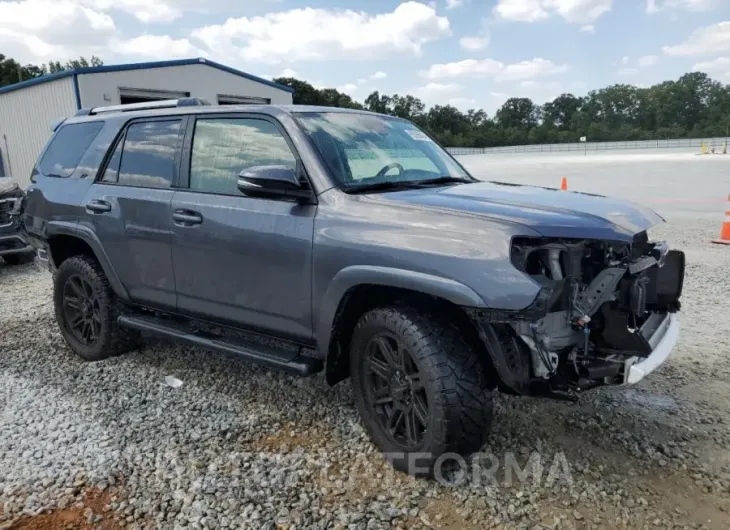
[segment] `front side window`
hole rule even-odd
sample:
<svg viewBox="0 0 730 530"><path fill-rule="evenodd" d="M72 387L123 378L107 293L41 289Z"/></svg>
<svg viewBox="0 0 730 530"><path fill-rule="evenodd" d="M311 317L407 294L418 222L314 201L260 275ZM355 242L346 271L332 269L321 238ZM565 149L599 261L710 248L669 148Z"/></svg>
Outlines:
<svg viewBox="0 0 730 530"><path fill-rule="evenodd" d="M175 158L180 143L179 136L181 121L176 120L165 121L137 122L129 125L118 160L116 150L102 180L113 183L115 167L112 165L118 163L118 175L116 179L119 184L138 187L171 188L175 172Z"/></svg>
<svg viewBox="0 0 730 530"><path fill-rule="evenodd" d="M39 165L40 170L45 176L62 177L68 177L73 174L86 151L103 127L103 122L87 122L65 125L54 136Z"/></svg>
<svg viewBox="0 0 730 530"><path fill-rule="evenodd" d="M412 123L388 117L361 113L323 112L299 113L296 118L312 142L333 177L345 188L367 184L394 182L408 183L449 177L468 180L470 176L439 146Z"/></svg>
<svg viewBox="0 0 730 530"><path fill-rule="evenodd" d="M266 120L250 118L205 118L196 120L190 164L190 189L203 192L233 195L240 195L237 185L238 177L241 171L254 166L275 165L284 165L296 169L296 159L284 137L274 124Z"/></svg>

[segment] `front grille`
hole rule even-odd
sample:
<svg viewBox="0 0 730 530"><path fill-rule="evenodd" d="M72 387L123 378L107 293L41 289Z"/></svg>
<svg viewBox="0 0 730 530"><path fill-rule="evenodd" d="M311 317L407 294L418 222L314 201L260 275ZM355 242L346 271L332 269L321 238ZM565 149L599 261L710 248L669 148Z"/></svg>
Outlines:
<svg viewBox="0 0 730 530"><path fill-rule="evenodd" d="M11 215L14 211L16 204L17 198L11 198L9 199L0 199L0 225L6 224L11 221Z"/></svg>

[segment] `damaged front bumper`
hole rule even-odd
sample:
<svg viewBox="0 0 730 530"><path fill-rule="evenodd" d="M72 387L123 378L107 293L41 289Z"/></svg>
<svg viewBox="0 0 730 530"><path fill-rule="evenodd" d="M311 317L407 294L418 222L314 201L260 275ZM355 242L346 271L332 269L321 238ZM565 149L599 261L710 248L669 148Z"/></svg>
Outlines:
<svg viewBox="0 0 730 530"><path fill-rule="evenodd" d="M679 338L680 328L679 321L676 314L671 313L665 315L659 326L649 340L653 347L651 354L647 357L634 356L626 360L624 366L624 375L623 382L626 384L633 384L639 382L646 376L654 371L666 361L674 348Z"/></svg>
<svg viewBox="0 0 730 530"><path fill-rule="evenodd" d="M13 197L0 197L0 257L16 254L29 253L35 251L29 243L25 233L22 228L19 215L22 207L22 196L15 196Z"/></svg>
<svg viewBox="0 0 730 530"><path fill-rule="evenodd" d="M684 252L670 249L665 242L649 242L645 234L639 234L630 246L594 240L574 241L561 240L521 241L513 254L513 264L541 284L541 291L531 306L519 311L502 311L494 309L473 310L469 313L479 332L503 387L519 394L544 395L572 399L576 393L601 385L616 385L637 383L665 362L675 346L679 336L679 323L676 314L679 310L685 270Z"/></svg>

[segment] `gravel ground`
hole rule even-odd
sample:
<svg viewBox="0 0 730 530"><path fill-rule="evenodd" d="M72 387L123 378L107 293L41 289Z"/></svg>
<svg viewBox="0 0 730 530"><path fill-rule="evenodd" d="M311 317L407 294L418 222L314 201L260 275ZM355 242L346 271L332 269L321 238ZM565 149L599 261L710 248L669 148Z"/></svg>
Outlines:
<svg viewBox="0 0 730 530"><path fill-rule="evenodd" d="M669 239L688 254L681 341L669 362L650 378L631 388L606 388L586 393L578 403L497 396L496 420L489 446L468 467L468 478L449 474L451 485L396 475L379 455L359 423L349 382L329 389L322 378L300 379L203 351L149 339L142 350L100 363L81 363L65 345L52 315L50 275L33 265L0 268L0 528L127 528L449 528L730 528L730 454L727 449L730 430L730 371L725 360L730 343L729 248L707 244L718 232L720 219L691 219L681 216L654 230L652 236ZM184 383L175 390L162 382L170 374Z"/></svg>

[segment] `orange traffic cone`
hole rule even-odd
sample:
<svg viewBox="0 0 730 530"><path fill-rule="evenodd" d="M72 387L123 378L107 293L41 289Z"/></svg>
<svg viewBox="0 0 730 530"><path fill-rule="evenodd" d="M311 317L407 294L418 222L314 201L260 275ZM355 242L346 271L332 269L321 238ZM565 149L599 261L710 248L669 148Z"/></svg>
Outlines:
<svg viewBox="0 0 730 530"><path fill-rule="evenodd" d="M560 189L566 191L568 190L567 182L567 178L566 177L562 177L562 179Z"/></svg>
<svg viewBox="0 0 730 530"><path fill-rule="evenodd" d="M721 228L721 233L719 239L712 240L712 243L730 245L730 194L728 197L728 208L725 212L725 218Z"/></svg>

